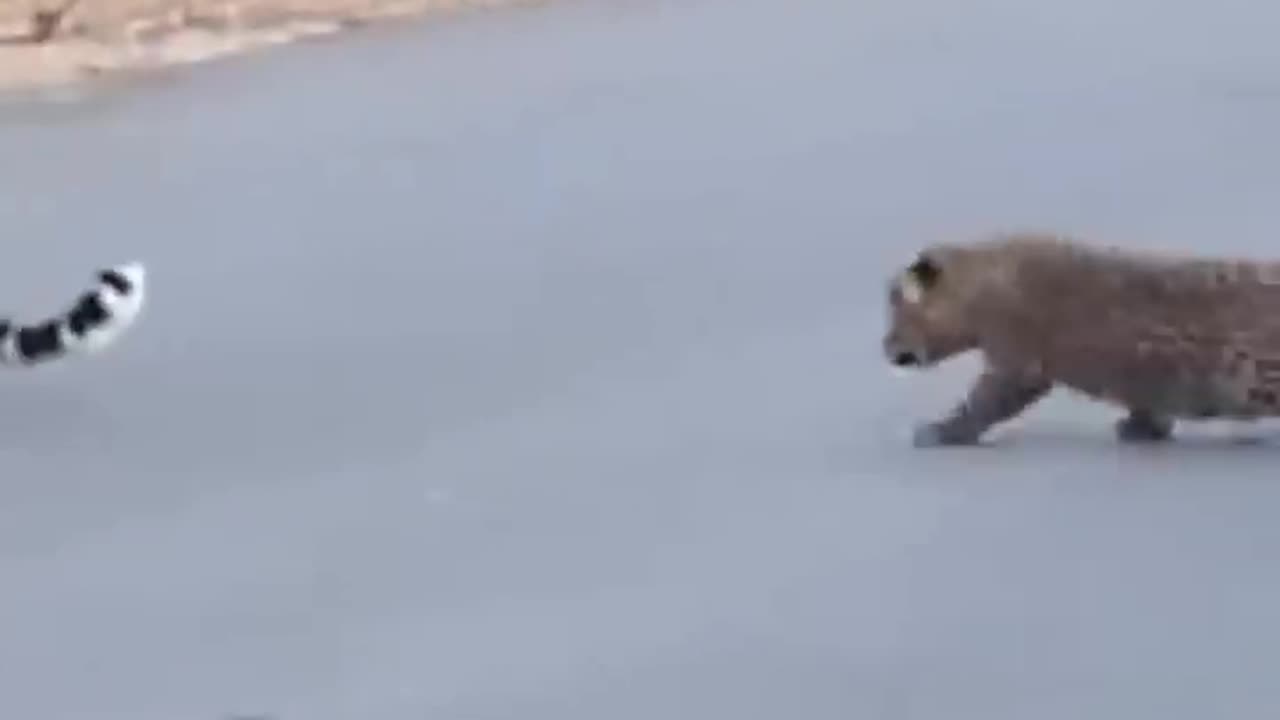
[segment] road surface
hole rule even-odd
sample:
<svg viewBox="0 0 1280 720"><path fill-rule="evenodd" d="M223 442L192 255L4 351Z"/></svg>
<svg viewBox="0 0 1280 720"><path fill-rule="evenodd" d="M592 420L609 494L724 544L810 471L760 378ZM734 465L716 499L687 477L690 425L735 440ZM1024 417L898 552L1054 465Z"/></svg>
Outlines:
<svg viewBox="0 0 1280 720"><path fill-rule="evenodd" d="M15 315L37 315L68 299L96 265L141 257L151 266L151 305L135 332L111 354L45 371L4 374L0 442L0 716L46 720L409 720L1156 719L1273 717L1280 695L1270 671L1280 660L1280 447L1271 428L1198 428L1174 447L1121 449L1110 439L1112 412L1058 395L978 449L919 453L908 446L911 423L949 407L975 369L971 361L901 382L878 357L884 278L922 242L1017 227L1056 229L1130 246L1277 254L1280 91L1274 10L1240 0L1190 8L1152 0L1071 3L803 0L587 0L363 34L201 68L181 78L70 105L6 106L0 131L0 222L6 231L3 302Z"/></svg>

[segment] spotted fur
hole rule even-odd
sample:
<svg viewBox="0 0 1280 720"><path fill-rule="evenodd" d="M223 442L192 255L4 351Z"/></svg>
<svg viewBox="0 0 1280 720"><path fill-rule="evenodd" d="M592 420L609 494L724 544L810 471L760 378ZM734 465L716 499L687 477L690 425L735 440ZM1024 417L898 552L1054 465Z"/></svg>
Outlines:
<svg viewBox="0 0 1280 720"><path fill-rule="evenodd" d="M1065 238L1018 234L967 243L941 244L926 248L892 279L888 287L889 326L882 343L887 360L899 366L928 368L968 351L979 351L985 368L964 397L946 416L916 428L915 441L920 445L976 443L991 427L1016 417L1059 385L1128 410L1115 427L1120 439L1131 441L1168 439L1177 420L1223 419L1244 420L1280 416L1280 262L1169 256L1090 246Z"/></svg>

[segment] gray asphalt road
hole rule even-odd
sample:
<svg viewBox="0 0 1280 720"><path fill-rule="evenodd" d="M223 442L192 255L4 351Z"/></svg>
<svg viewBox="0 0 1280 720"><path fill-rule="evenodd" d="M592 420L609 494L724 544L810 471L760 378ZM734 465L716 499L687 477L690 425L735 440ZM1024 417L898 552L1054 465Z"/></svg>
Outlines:
<svg viewBox="0 0 1280 720"><path fill-rule="evenodd" d="M38 720L212 720L255 713L282 720L1017 719L1271 718L1280 699L1270 671L1279 660L1280 443L1241 445L1211 426L1166 449L1119 448L1110 440L1110 412L1057 396L981 450L919 453L906 445L911 423L951 404L973 370L972 362L897 383L877 356L884 275L921 241L1029 225L1130 245L1280 254L1276 13L1257 3L1106 2L762 0L579 2L366 34L204 68L181 80L71 107L6 109L0 133L0 221L7 232L2 301L18 315L42 313L80 287L92 266L140 256L151 264L152 304L136 332L112 354L42 372L4 375L0 441L0 717Z"/></svg>

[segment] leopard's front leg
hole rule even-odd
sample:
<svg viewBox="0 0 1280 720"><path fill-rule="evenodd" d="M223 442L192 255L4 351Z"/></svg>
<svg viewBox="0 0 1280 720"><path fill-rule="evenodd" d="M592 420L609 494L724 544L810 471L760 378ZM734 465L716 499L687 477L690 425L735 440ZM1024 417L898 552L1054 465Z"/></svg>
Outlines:
<svg viewBox="0 0 1280 720"><path fill-rule="evenodd" d="M1036 374L1010 371L988 365L976 380L963 400L944 418L917 426L912 440L916 447L976 444L985 432L995 425L1013 418L1047 394L1052 387L1053 383Z"/></svg>

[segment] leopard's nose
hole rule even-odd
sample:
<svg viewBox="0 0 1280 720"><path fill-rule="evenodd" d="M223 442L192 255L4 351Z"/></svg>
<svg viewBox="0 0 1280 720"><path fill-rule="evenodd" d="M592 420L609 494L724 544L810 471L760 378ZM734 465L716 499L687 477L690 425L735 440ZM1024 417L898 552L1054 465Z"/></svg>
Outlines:
<svg viewBox="0 0 1280 720"><path fill-rule="evenodd" d="M914 352L903 350L894 354L892 360L893 364L900 367L919 365L919 358Z"/></svg>

